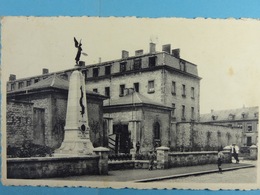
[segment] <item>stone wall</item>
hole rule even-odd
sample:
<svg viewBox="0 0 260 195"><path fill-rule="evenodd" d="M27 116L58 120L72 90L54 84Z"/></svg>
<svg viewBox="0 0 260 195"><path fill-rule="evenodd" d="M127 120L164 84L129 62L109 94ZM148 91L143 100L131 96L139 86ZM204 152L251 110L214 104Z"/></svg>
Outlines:
<svg viewBox="0 0 260 195"><path fill-rule="evenodd" d="M7 118L6 122L7 146L20 147L23 143L27 141L31 142L33 139L33 103L30 103L18 101L8 101L7 103L6 110Z"/></svg>
<svg viewBox="0 0 260 195"><path fill-rule="evenodd" d="M171 134L172 142L171 146L171 150L180 151L198 151L207 150L205 151L215 150L215 152L218 148L222 148L235 142L238 146L242 146L242 128L234 128L225 126L215 125L211 125L196 123L178 123L172 125Z"/></svg>
<svg viewBox="0 0 260 195"><path fill-rule="evenodd" d="M99 175L99 169L98 164L99 160L99 156L93 155L94 156L74 157L61 157L57 158L53 157L35 158L7 159L7 178L24 179L44 178L59 177L73 176L80 175Z"/></svg>
<svg viewBox="0 0 260 195"><path fill-rule="evenodd" d="M42 91L42 92L31 94L26 94L19 96L15 97L17 101L30 102L32 108L31 115L31 129L24 124L21 129L23 132L26 127L27 131L31 130L31 134L25 135L24 132L21 137L18 133L14 139L18 136L20 140L26 141L28 136L33 141L33 108L39 108L44 109L44 145L55 149L59 148L64 138L64 128L66 119L67 101L67 91L47 91L49 92ZM88 111L89 120L89 124L91 128L91 140L94 144L95 147L102 146L107 146L106 132L103 129L103 100L92 95L87 95ZM9 120L9 123L7 123L7 131L10 131L10 135L14 134L14 132L19 131L18 126L21 124L15 125L11 122L12 118L12 110L7 110L7 120ZM25 106L16 111L16 115L23 117L27 111L25 107L25 112L21 109ZM6 102L11 102L10 98Z"/></svg>
<svg viewBox="0 0 260 195"><path fill-rule="evenodd" d="M215 151L211 151L207 152L205 151L203 152L181 152L169 153L169 168L173 167L190 166L200 165L209 164L217 164L217 152ZM226 151L223 152L224 156L223 163L231 163L231 156L230 152L224 152Z"/></svg>
<svg viewBox="0 0 260 195"><path fill-rule="evenodd" d="M164 110L153 108L146 108L146 106L143 110L143 117L144 117L141 123L141 152L147 152L152 149L154 149L154 145L153 141L154 133L153 131L154 127L153 127L156 122L158 122L160 126L160 137L161 141L160 145L167 146L169 146L169 141L170 141L169 137L170 129L170 111L168 110Z"/></svg>

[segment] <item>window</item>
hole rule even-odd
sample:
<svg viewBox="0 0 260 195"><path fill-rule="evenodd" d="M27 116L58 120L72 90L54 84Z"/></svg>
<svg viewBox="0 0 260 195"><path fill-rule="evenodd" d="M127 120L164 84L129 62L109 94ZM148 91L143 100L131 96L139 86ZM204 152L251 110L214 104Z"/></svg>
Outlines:
<svg viewBox="0 0 260 195"><path fill-rule="evenodd" d="M172 85L171 92L173 95L176 95L176 82L174 81L172 81Z"/></svg>
<svg viewBox="0 0 260 195"><path fill-rule="evenodd" d="M172 112L171 113L172 117L175 117L175 112L176 108L174 103L172 103Z"/></svg>
<svg viewBox="0 0 260 195"><path fill-rule="evenodd" d="M19 89L23 88L24 84L24 82L19 82L18 85L18 89Z"/></svg>
<svg viewBox="0 0 260 195"><path fill-rule="evenodd" d="M195 116L194 108L195 107L191 107L191 119L194 120L194 114Z"/></svg>
<svg viewBox="0 0 260 195"><path fill-rule="evenodd" d="M182 96L185 97L186 97L186 86L184 85L182 85Z"/></svg>
<svg viewBox="0 0 260 195"><path fill-rule="evenodd" d="M105 66L105 75L110 75L111 73L111 66Z"/></svg>
<svg viewBox="0 0 260 195"><path fill-rule="evenodd" d="M156 56L152 56L154 57L149 57L149 67L153 67L156 66Z"/></svg>
<svg viewBox="0 0 260 195"><path fill-rule="evenodd" d="M11 91L15 90L15 83L12 83L11 86Z"/></svg>
<svg viewBox="0 0 260 195"><path fill-rule="evenodd" d="M29 79L26 83L26 86L30 86L31 85L31 81Z"/></svg>
<svg viewBox="0 0 260 195"><path fill-rule="evenodd" d="M160 124L157 122L155 122L153 128L154 126L154 139L155 141L159 141L160 139Z"/></svg>
<svg viewBox="0 0 260 195"><path fill-rule="evenodd" d="M181 70L185 72L186 72L186 62L182 60L181 59L179 63L180 67L180 71Z"/></svg>
<svg viewBox="0 0 260 195"><path fill-rule="evenodd" d="M135 92L139 92L139 83L134 83L134 88Z"/></svg>
<svg viewBox="0 0 260 195"><path fill-rule="evenodd" d="M182 120L185 120L185 107L186 106L182 105Z"/></svg>
<svg viewBox="0 0 260 195"><path fill-rule="evenodd" d="M98 77L99 73L99 68L93 68L93 77Z"/></svg>
<svg viewBox="0 0 260 195"><path fill-rule="evenodd" d="M40 82L39 81L39 79L34 79L34 83Z"/></svg>
<svg viewBox="0 0 260 195"><path fill-rule="evenodd" d="M154 93L155 89L154 91L154 80L150 81L148 81L148 93Z"/></svg>
<svg viewBox="0 0 260 195"><path fill-rule="evenodd" d="M195 94L194 91L195 93L194 87L191 87L191 98L194 99L195 98Z"/></svg>
<svg viewBox="0 0 260 195"><path fill-rule="evenodd" d="M105 96L110 97L110 87L105 87Z"/></svg>
<svg viewBox="0 0 260 195"><path fill-rule="evenodd" d="M251 146L252 144L252 137L247 137L247 146Z"/></svg>
<svg viewBox="0 0 260 195"><path fill-rule="evenodd" d="M124 85L120 85L119 92L119 96L123 96L124 94L125 85L123 84Z"/></svg>
<svg viewBox="0 0 260 195"><path fill-rule="evenodd" d="M247 123L247 131L251 132L252 130L252 123Z"/></svg>
<svg viewBox="0 0 260 195"><path fill-rule="evenodd" d="M134 70L138 70L141 69L141 65L142 63L141 59L134 59L134 63L133 68Z"/></svg>
<svg viewBox="0 0 260 195"><path fill-rule="evenodd" d="M239 128L243 128L243 124L242 123L238 123L237 126Z"/></svg>
<svg viewBox="0 0 260 195"><path fill-rule="evenodd" d="M125 72L126 70L126 66L127 62L121 62L120 65L120 72Z"/></svg>
<svg viewBox="0 0 260 195"><path fill-rule="evenodd" d="M98 93L98 89L96 88L94 88L93 91L94 92Z"/></svg>

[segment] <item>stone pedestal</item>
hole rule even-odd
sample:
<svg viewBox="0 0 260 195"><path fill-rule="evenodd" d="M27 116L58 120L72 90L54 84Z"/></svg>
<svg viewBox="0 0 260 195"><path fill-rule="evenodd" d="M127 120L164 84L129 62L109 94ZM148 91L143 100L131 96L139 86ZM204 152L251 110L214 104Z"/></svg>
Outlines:
<svg viewBox="0 0 260 195"><path fill-rule="evenodd" d="M156 148L157 154L157 168L160 169L168 169L169 165L169 155L168 157L169 152L169 148L164 146L163 146Z"/></svg>
<svg viewBox="0 0 260 195"><path fill-rule="evenodd" d="M225 146L223 149L224 159L224 163L231 163L232 161L232 157L231 148L232 150L231 146Z"/></svg>
<svg viewBox="0 0 260 195"><path fill-rule="evenodd" d="M253 160L257 160L257 146L256 145L252 145L251 147L250 145L250 159Z"/></svg>
<svg viewBox="0 0 260 195"><path fill-rule="evenodd" d="M60 148L55 151L54 156L62 156L66 155L73 156L78 156L92 154L93 152L93 146L90 140L89 133L90 129L89 128L87 108L86 97L85 80L82 74L79 70L74 70L70 78L69 89L67 107L66 122L64 136L64 140Z"/></svg>
<svg viewBox="0 0 260 195"><path fill-rule="evenodd" d="M99 174L102 175L107 175L108 173L108 155L109 149L102 147L97 147L99 148L94 148L93 150L97 156L98 154L99 158L100 156L98 166L99 170Z"/></svg>

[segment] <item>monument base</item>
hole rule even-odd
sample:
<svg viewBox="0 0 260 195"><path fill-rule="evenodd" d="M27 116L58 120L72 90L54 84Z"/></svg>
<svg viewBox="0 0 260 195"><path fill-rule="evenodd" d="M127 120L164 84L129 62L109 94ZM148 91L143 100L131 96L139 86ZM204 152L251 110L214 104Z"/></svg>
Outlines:
<svg viewBox="0 0 260 195"><path fill-rule="evenodd" d="M95 152L93 152L94 148L90 140L88 132L87 134L85 134L81 132L77 129L72 130L66 129L65 130L65 137L63 142L59 149L55 150L54 155L55 157L60 156L78 156L87 155L91 155Z"/></svg>

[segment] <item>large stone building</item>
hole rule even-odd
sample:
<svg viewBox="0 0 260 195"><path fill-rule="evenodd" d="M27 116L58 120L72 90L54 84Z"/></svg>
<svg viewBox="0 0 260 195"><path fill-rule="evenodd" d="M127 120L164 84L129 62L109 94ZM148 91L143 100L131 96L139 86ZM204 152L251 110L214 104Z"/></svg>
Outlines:
<svg viewBox="0 0 260 195"><path fill-rule="evenodd" d="M240 138L240 128L235 131L229 131L231 128L221 126L215 127L212 134L207 125L199 125L200 111L200 82L201 78L198 75L197 65L180 58L180 49L175 49L171 50L171 45L164 45L161 52L157 52L155 43L150 43L149 51L145 54L142 49L135 51L135 56L130 56L128 51L123 50L120 59L85 66L85 62L80 62L82 72L85 76L86 86L90 97L95 97L100 100L105 97L103 110L98 114L104 116L105 122L102 124L101 120L93 125L92 129L96 129L100 128L98 137L103 139L107 133L109 136L109 148L117 153L128 153L131 148L135 148L136 143L140 142L142 152L146 152L160 145L167 146L174 150L179 150L185 148L185 150L193 150L195 145L199 150L208 149L215 149L219 146L224 146L230 143L230 136L226 136L227 130L230 135L234 134L233 138ZM36 76L17 80L14 75L10 75L10 80L7 84L8 96L21 90L26 94L26 88L37 84L53 76L67 81L74 69L60 71L55 73L48 73L48 69L43 69L43 74ZM192 133L196 134L200 138L206 138L197 142L193 138ZM216 141L213 137L218 135L222 135ZM51 107L55 110L55 104ZM94 114L98 110L93 110Z"/></svg>
<svg viewBox="0 0 260 195"><path fill-rule="evenodd" d="M234 127L243 129L243 135L242 142L243 146L250 146L258 143L258 128L259 108L257 107L243 107L243 108L224 110L214 111L216 110L211 110L211 112L206 114L201 114L201 116L200 120L202 123L213 124L225 125L234 128Z"/></svg>
<svg viewBox="0 0 260 195"><path fill-rule="evenodd" d="M152 148L155 144L159 145L163 144L169 146L171 141L170 136L171 123L182 122L198 121L199 117L199 102L200 80L196 65L180 58L180 53L179 49L171 50L171 45L164 45L161 52L157 52L155 43L150 43L150 48L148 53L144 53L143 50L137 50L134 56L129 56L129 52L123 50L121 59L85 66L84 62L81 62L82 67L82 71L85 75L86 83L86 89L105 96L108 98L104 102L104 115L109 121L107 125L110 134L116 134L117 146L116 150L121 151L126 151L138 141L140 141L143 148ZM10 80L7 84L7 89L10 94L41 81L51 76L47 69L43 69L43 74L38 76L16 80L14 75L10 75ZM62 71L54 73L61 78L67 80L74 69ZM120 102L123 107L119 106Z"/></svg>

